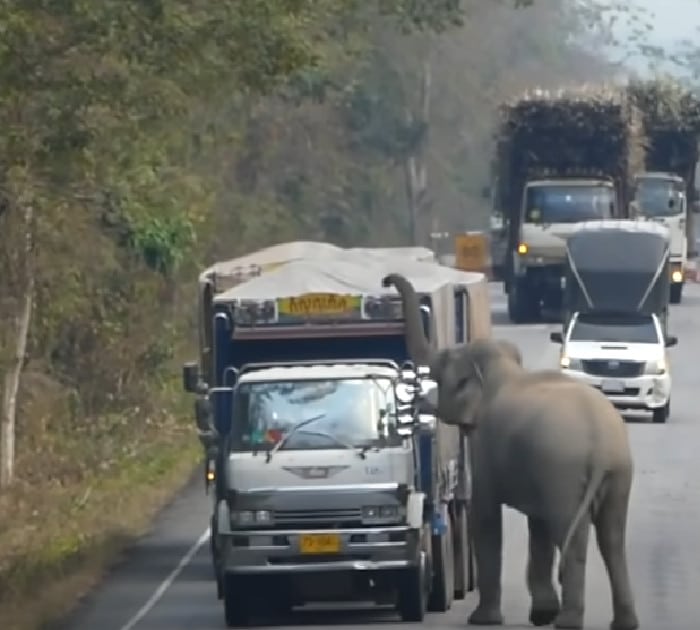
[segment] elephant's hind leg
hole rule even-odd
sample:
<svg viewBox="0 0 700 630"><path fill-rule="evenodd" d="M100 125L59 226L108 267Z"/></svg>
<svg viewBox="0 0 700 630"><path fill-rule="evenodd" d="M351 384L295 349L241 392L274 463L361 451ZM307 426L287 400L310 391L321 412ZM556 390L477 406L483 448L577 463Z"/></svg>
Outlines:
<svg viewBox="0 0 700 630"><path fill-rule="evenodd" d="M545 521L528 516L529 540L529 555L527 569L527 585L531 596L532 604L529 618L532 624L536 626L550 625L556 617L560 609L559 599L552 581L552 575L554 560L555 546Z"/></svg>
<svg viewBox="0 0 700 630"><path fill-rule="evenodd" d="M568 553L568 557L561 573L561 584L562 596L561 609L554 622L554 627L562 629L579 629L583 627L586 557L591 523L590 518L587 514L581 520L572 537Z"/></svg>
<svg viewBox="0 0 700 630"><path fill-rule="evenodd" d="M625 545L627 516L631 482L631 474L619 474L609 479L606 495L594 519L594 523L598 545L610 579L614 617L611 626L611 630L636 630L639 626L628 571Z"/></svg>
<svg viewBox="0 0 700 630"><path fill-rule="evenodd" d="M469 625L502 625L504 621L501 611L502 534L502 509L500 503L480 501L475 485L474 502L474 532L475 552L477 568L477 581L479 593L479 603L468 619Z"/></svg>

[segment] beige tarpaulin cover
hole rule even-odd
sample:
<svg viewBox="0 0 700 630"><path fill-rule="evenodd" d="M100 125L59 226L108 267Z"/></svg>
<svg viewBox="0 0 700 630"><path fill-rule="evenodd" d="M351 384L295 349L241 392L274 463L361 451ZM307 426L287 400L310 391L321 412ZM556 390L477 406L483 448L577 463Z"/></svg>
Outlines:
<svg viewBox="0 0 700 630"><path fill-rule="evenodd" d="M240 284L218 295L215 301L258 300L298 296L303 294L324 292L368 295L395 294L395 289L384 289L381 285L382 276L394 272L400 272L411 280L416 290L421 293L432 293L446 284L457 283L468 285L485 281L483 274L463 272L434 263L380 255L373 256L366 253L345 250L332 257L317 260L309 259L296 260Z"/></svg>
<svg viewBox="0 0 700 630"><path fill-rule="evenodd" d="M326 259L343 255L354 254L374 259L379 258L395 258L425 261L433 261L435 257L431 249L421 247L361 248L344 249L328 243L313 241L297 241L274 245L240 257L215 263L200 274L200 283L213 283L215 294L274 270L285 264L296 261Z"/></svg>
<svg viewBox="0 0 700 630"><path fill-rule="evenodd" d="M490 300L487 279L483 274L475 272L465 272L433 262L422 262L385 250L375 251L358 249L354 250L343 250L339 248L334 256L295 260L237 285L221 293L214 299L218 302L227 302L237 300L260 300L299 296L308 293L330 293L364 295L395 294L395 288L384 289L381 285L381 280L387 273L400 272L410 280L418 292L430 294L443 303L441 309L445 315L444 321L450 322L453 318L450 294L440 290L447 285L464 287L469 295L468 339L491 337L491 317Z"/></svg>

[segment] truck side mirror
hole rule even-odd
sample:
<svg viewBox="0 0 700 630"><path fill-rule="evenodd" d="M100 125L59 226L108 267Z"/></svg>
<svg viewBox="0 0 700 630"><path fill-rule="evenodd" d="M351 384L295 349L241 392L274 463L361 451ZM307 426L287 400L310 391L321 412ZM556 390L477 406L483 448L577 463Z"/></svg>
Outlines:
<svg viewBox="0 0 700 630"><path fill-rule="evenodd" d="M563 336L561 332L551 332L550 335L550 341L556 343L562 344L563 342Z"/></svg>
<svg viewBox="0 0 700 630"><path fill-rule="evenodd" d="M675 336L667 336L665 342L665 347L668 347L667 348L676 346L678 342L678 338Z"/></svg>
<svg viewBox="0 0 700 630"><path fill-rule="evenodd" d="M186 362L182 368L182 378L184 391L191 393L197 393L200 379L199 366L197 362Z"/></svg>

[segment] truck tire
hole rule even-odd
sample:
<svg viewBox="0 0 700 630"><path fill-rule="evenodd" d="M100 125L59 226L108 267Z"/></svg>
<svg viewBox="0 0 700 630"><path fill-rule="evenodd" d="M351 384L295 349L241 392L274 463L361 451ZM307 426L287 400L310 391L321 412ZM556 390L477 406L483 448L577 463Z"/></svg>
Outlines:
<svg viewBox="0 0 700 630"><path fill-rule="evenodd" d="M429 612L445 612L449 610L454 599L455 583L454 575L455 571L452 519L448 512L446 523L446 530L442 536L432 536L432 567L433 571L431 588L427 606Z"/></svg>
<svg viewBox="0 0 700 630"><path fill-rule="evenodd" d="M223 595L225 623L228 628L248 627L250 618L249 599L246 594L243 580L237 579L233 576L229 575L223 575Z"/></svg>
<svg viewBox="0 0 700 630"><path fill-rule="evenodd" d="M397 610L403 622L423 622L426 613L428 596L427 589L428 580L426 556L425 552L421 552L418 566L408 568L400 572L399 577L397 604Z"/></svg>
<svg viewBox="0 0 700 630"><path fill-rule="evenodd" d="M674 304L678 304L682 302L682 297L683 283L681 282L679 283L672 283L670 287L670 303Z"/></svg>
<svg viewBox="0 0 700 630"><path fill-rule="evenodd" d="M463 505L456 509L454 532L453 538L454 544L455 579L454 600L461 600L465 598L467 593L473 591L475 587L475 581L473 553L473 543L469 526L468 507Z"/></svg>
<svg viewBox="0 0 700 630"><path fill-rule="evenodd" d="M512 281L508 294L508 315L511 322L516 324L527 323L539 320L540 314L539 295L533 291L524 282Z"/></svg>

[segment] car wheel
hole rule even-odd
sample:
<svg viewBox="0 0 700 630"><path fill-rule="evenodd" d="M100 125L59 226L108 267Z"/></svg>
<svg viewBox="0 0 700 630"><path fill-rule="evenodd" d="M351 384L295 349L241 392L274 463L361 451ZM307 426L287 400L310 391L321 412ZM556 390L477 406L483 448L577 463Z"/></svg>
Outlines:
<svg viewBox="0 0 700 630"><path fill-rule="evenodd" d="M670 414L670 398L669 401L662 407L657 408L652 410L652 419L653 423L666 423Z"/></svg>

